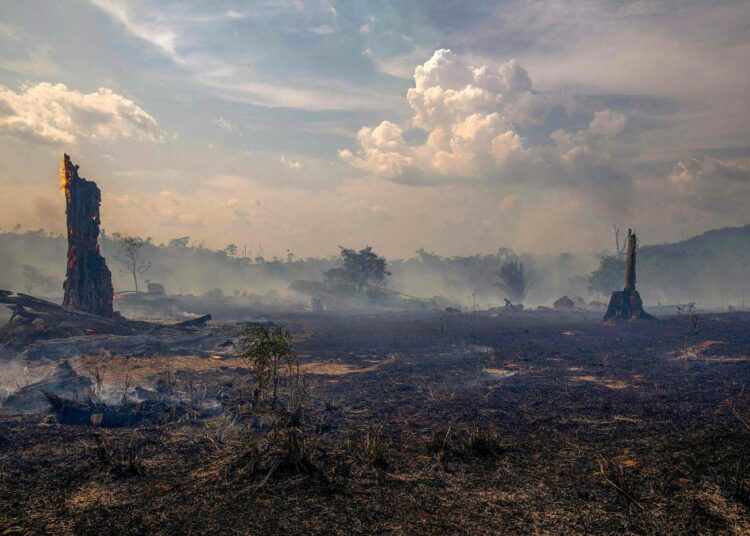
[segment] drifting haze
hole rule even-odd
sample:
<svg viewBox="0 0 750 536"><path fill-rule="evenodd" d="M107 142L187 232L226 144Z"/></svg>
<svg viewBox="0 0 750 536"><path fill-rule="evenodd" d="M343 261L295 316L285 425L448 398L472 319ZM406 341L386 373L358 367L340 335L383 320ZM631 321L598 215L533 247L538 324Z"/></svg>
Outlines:
<svg viewBox="0 0 750 536"><path fill-rule="evenodd" d="M502 246L542 253L596 250L611 246L611 224L634 225L647 243L675 241L711 228L747 223L750 212L750 43L747 2L454 2L308 2L136 3L96 0L86 3L5 3L0 9L0 183L2 228L64 230L63 203L56 177L59 157L64 150L103 191L103 227L164 241L186 235L219 249L230 242L272 255L324 256L336 252L338 243L357 248L369 243L387 257L408 257L419 247L445 255L492 253Z"/></svg>

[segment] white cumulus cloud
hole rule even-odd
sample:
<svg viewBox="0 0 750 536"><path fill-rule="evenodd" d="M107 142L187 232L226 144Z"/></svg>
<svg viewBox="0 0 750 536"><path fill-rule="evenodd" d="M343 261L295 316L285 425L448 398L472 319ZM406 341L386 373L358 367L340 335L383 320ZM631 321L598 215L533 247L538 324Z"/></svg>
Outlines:
<svg viewBox="0 0 750 536"><path fill-rule="evenodd" d="M418 176L428 176L436 178L470 178L484 175L513 156L524 153L523 142L514 125L534 124L543 118L547 110L544 99L533 92L530 78L522 66L513 60L498 67L471 67L448 49L440 49L427 62L416 67L414 74L415 87L408 89L407 100L413 112L412 125L426 132L426 141L421 145L410 145L404 139L402 127L386 120L374 128L362 127L357 136L360 149L355 153L349 150L340 151L341 158L355 167L374 174L389 178L412 181Z"/></svg>
<svg viewBox="0 0 750 536"><path fill-rule="evenodd" d="M598 134L609 137L615 136L619 134L625 129L626 123L626 117L624 114L607 109L607 110L596 111L594 118L589 125L589 131L594 134Z"/></svg>
<svg viewBox="0 0 750 536"><path fill-rule="evenodd" d="M0 84L0 130L18 136L30 137L55 144L75 143L79 137L94 140L112 140L132 138L155 141L163 140L163 133L155 119L132 101L107 88L101 88L96 92L85 94L61 84L43 83L23 87L17 92Z"/></svg>
<svg viewBox="0 0 750 536"><path fill-rule="evenodd" d="M701 159L695 158L690 158L678 161L674 166L672 172L667 178L667 182L671 188L671 193L674 198L684 201L697 208L716 213L725 213L735 211L747 206L750 201L750 167L746 163L721 160L710 156L706 156Z"/></svg>
<svg viewBox="0 0 750 536"><path fill-rule="evenodd" d="M545 123L550 106L546 99L534 91L530 77L522 65L513 60L498 66L472 66L448 49L441 49L414 70L414 86L408 90L406 99L413 112L411 126L424 132L424 143L409 143L405 127L384 120L378 127L360 129L357 136L358 150L340 150L339 157L354 167L374 175L406 183L445 182L455 180L484 180L497 183L534 180L560 186L575 187L611 198L614 191L620 197L631 184L631 176L618 170L605 150L608 143L625 129L628 120L624 114L607 109L596 112L588 127L575 133L559 129L551 135L552 144L529 145L519 132Z"/></svg>

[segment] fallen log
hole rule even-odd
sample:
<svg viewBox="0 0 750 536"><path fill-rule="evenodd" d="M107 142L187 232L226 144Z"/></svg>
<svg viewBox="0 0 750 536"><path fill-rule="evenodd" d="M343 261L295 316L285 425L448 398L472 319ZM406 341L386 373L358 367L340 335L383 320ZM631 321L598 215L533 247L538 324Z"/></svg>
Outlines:
<svg viewBox="0 0 750 536"><path fill-rule="evenodd" d="M21 293L15 295L8 291L0 291L0 304L6 305L15 315L31 321L40 320L46 327L62 327L74 330L78 328L83 331L89 330L104 334L133 335L145 329L152 329L153 325L143 322L128 320L121 317L108 318L65 308L52 302Z"/></svg>
<svg viewBox="0 0 750 536"><path fill-rule="evenodd" d="M22 346L40 338L55 338L97 334L104 335L118 335L131 336L164 329L173 330L182 330L202 326L211 319L211 315L207 315L174 324L161 324L127 319L117 314L109 318L65 308L52 302L22 293L15 294L5 290L0 290L0 305L5 305L14 313L5 328L0 329L0 341L7 342L13 341L18 345Z"/></svg>
<svg viewBox="0 0 750 536"><path fill-rule="evenodd" d="M187 320L173 324L168 325L168 327L181 329L180 328L198 327L203 325L212 319L212 314L208 314L196 318Z"/></svg>

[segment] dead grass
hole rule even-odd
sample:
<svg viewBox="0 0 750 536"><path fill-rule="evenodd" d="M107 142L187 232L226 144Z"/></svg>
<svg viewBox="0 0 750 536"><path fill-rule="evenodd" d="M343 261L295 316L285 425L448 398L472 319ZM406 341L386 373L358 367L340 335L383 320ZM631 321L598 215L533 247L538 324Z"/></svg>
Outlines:
<svg viewBox="0 0 750 536"><path fill-rule="evenodd" d="M670 353L674 359L685 361L698 361L710 363L736 363L750 361L750 355L743 354L737 355L728 355L724 353L728 344L724 341L707 339L692 345L688 345L686 341L680 350Z"/></svg>
<svg viewBox="0 0 750 536"><path fill-rule="evenodd" d="M488 374L493 377L501 378L505 378L513 376L519 372L517 370L513 370L497 368L486 368L482 371Z"/></svg>
<svg viewBox="0 0 750 536"><path fill-rule="evenodd" d="M265 408L243 412L233 409L243 380L253 375L226 359L131 358L118 369L104 372L107 380L128 370L137 386L139 369L175 390L184 390L186 363L195 363L194 385L220 389L225 412L215 419L140 424L133 454L117 454L114 445L129 445L131 429L109 429L101 460L90 427L46 423L26 417L0 419L0 522L22 533L91 534L107 533L464 534L747 534L750 528L750 428L744 384L750 383L750 370L744 360L711 367L674 360L684 346L685 319L602 327L598 322L564 325L526 324L514 317L483 320L479 315L463 328L459 317L444 334L426 317L392 320L386 315L361 320L328 316L309 319L304 351L311 394L301 414L286 402L272 414ZM707 357L747 355L750 318L737 316L731 322L702 319L701 340L726 342L705 347ZM523 370L511 381L488 382L482 369ZM512 368L504 357L489 364L485 346L497 356L511 356L521 369ZM133 473L125 469L136 454L141 467ZM92 445L85 449L71 448L83 440Z"/></svg>
<svg viewBox="0 0 750 536"><path fill-rule="evenodd" d="M505 451L499 436L495 431L474 426L466 429L456 430L452 428L434 430L427 447L428 453L432 454L440 465L446 467L450 462L461 461L466 461L474 457L491 459L499 456Z"/></svg>
<svg viewBox="0 0 750 536"><path fill-rule="evenodd" d="M300 368L302 372L306 374L340 376L355 373L362 373L375 371L379 368L380 364L377 364L366 367L359 367L342 363L334 362L310 362L301 365Z"/></svg>
<svg viewBox="0 0 750 536"><path fill-rule="evenodd" d="M745 536L750 534L750 522L748 521L747 510L735 502L727 498L718 486L714 485L703 485L691 496L697 507L710 517L718 532L740 536Z"/></svg>
<svg viewBox="0 0 750 536"><path fill-rule="evenodd" d="M600 378L592 375L584 375L580 376L575 376L571 378L572 381L579 382L586 382L598 384L610 389L618 390L621 389L626 389L635 387L634 385L617 379Z"/></svg>
<svg viewBox="0 0 750 536"><path fill-rule="evenodd" d="M111 508L127 504L128 502L119 491L118 483L106 482L90 482L71 493L70 497L66 501L66 506L75 510L85 511L94 508Z"/></svg>
<svg viewBox="0 0 750 536"><path fill-rule="evenodd" d="M129 437L117 436L103 430L94 435L93 445L84 442L85 446L94 451L99 461L107 467L113 475L120 477L142 474L144 468L143 461L144 450L142 437L134 430Z"/></svg>
<svg viewBox="0 0 750 536"><path fill-rule="evenodd" d="M472 427L467 432L462 445L462 450L464 454L487 458L497 456L503 452L502 444L498 435L495 431L483 429L479 427Z"/></svg>
<svg viewBox="0 0 750 536"><path fill-rule="evenodd" d="M86 375L98 365L101 369L102 375L107 379L107 383L116 389L121 389L125 386L125 382L128 377L133 385L152 386L160 378L167 376L173 377L176 371L189 371L197 375L229 369L246 369L251 367L244 358L236 357L229 357L218 360L200 356L167 356L159 355L135 359L116 355L104 359L100 356L92 356L86 355L71 361L71 364L78 374Z"/></svg>
<svg viewBox="0 0 750 536"><path fill-rule="evenodd" d="M382 435L382 427L374 427L364 431L359 431L345 435L343 442L344 448L350 455L354 456L357 461L377 470L383 470L387 468L389 464L389 447Z"/></svg>

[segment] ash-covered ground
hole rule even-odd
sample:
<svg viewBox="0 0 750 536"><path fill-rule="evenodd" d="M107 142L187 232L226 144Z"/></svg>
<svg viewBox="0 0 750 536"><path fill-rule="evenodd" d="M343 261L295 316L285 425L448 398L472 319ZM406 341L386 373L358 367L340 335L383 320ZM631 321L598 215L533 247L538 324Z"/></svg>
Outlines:
<svg viewBox="0 0 750 536"><path fill-rule="evenodd" d="M510 314L393 313L349 315L332 313L279 315L262 319L289 328L298 358L280 379L277 405L247 403L258 383L254 363L237 352L241 323L211 323L175 340L94 337L40 342L33 348L3 356L5 401L0 426L0 524L7 534L145 534L375 534L750 534L750 356L750 313L678 315L655 321L602 325L599 315L542 312ZM57 407L27 386L57 378L63 383L58 400L85 392L98 397L90 416L70 413L79 406ZM115 412L111 427L101 420L102 408Z"/></svg>

